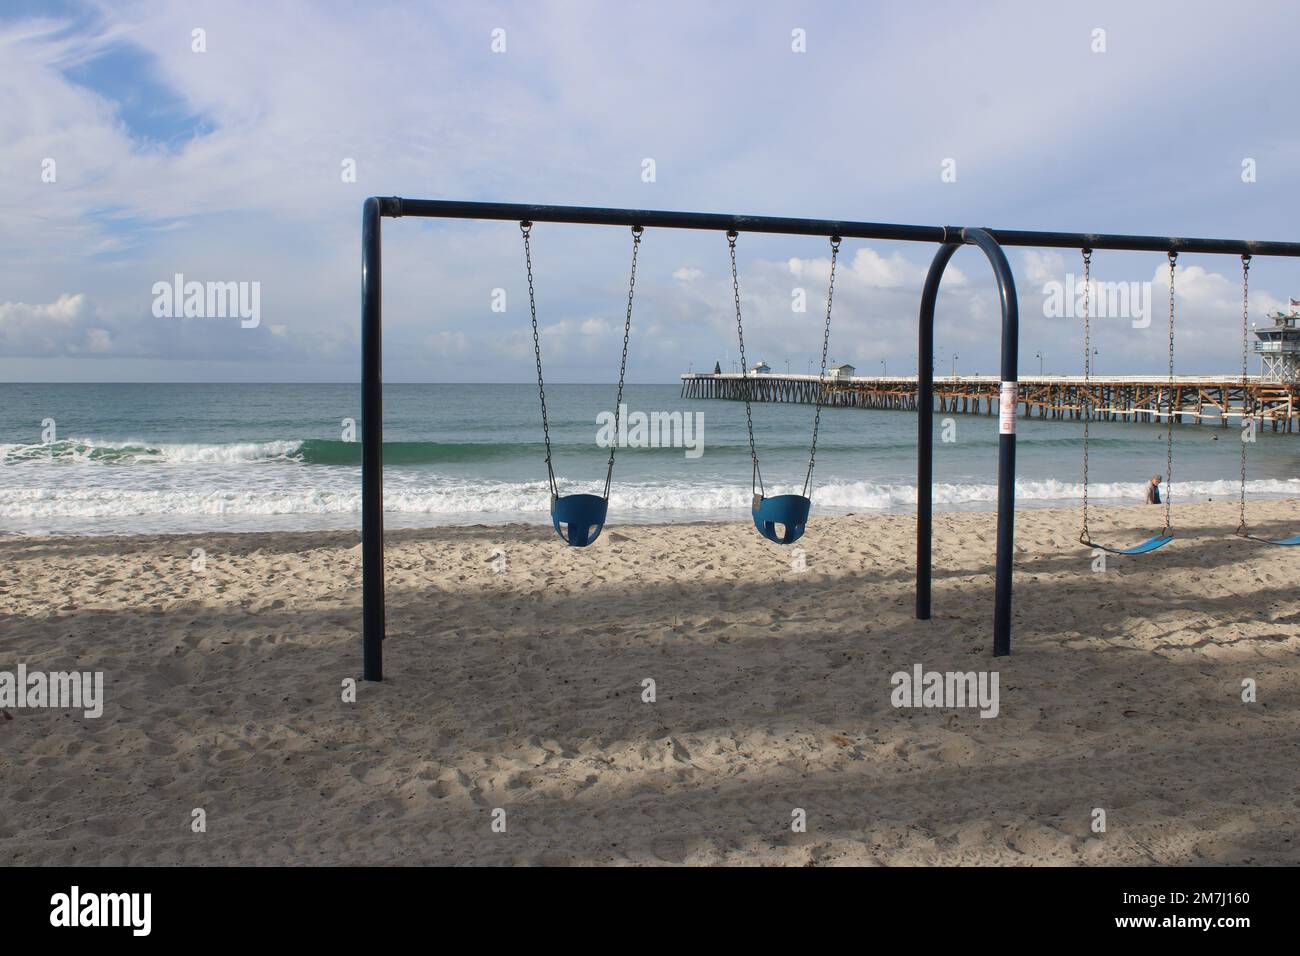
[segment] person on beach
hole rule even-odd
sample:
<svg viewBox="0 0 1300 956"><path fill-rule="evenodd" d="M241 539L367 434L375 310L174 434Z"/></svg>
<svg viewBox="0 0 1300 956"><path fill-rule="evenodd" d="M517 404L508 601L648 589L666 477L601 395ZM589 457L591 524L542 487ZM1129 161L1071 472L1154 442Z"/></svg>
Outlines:
<svg viewBox="0 0 1300 956"><path fill-rule="evenodd" d="M1157 474L1153 476L1148 484L1146 491L1146 504L1161 504L1161 499L1159 490L1159 486L1161 482L1161 476Z"/></svg>

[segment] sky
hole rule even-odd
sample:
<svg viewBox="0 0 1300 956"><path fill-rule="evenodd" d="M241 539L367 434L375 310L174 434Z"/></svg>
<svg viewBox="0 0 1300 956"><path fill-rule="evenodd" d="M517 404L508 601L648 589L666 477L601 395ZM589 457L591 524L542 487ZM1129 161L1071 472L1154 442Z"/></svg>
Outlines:
<svg viewBox="0 0 1300 956"><path fill-rule="evenodd" d="M367 195L697 211L1017 229L1300 240L1295 199L1300 163L1294 64L1300 20L1290 2L715 3L79 2L0 0L0 381L359 381L360 215ZM385 381L527 382L535 375L522 245L515 223L384 220ZM736 360L736 331L725 236L649 229L640 251L627 380L649 384ZM608 382L616 379L632 242L624 228L537 224L531 242L546 377L555 382ZM866 373L913 374L919 296L932 245L846 240L840 252L829 355ZM738 256L748 359L802 372L818 360L829 260L824 238L741 235ZM1177 272L1176 367L1183 374L1240 370L1241 276L1237 258L1183 255ZM1162 372L1167 360L1167 268L1162 254L1096 252L1093 279L1150 284L1152 317L1100 316L1093 324L1095 374ZM1008 249L1021 305L1021 373L1080 373L1084 349L1079 319L1051 314L1049 287L1080 273L1078 251ZM981 252L962 249L945 275L935 328L938 371L996 373L1000 319L991 274ZM179 273L187 283L236 283L257 296L256 324L236 314L186 317L158 300ZM1251 267L1251 321L1300 293L1300 262L1257 256Z"/></svg>

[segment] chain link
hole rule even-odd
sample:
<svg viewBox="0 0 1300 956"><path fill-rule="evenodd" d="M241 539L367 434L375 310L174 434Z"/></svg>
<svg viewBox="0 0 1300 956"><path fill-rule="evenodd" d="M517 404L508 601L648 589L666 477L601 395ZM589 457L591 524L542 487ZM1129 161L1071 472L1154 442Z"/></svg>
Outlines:
<svg viewBox="0 0 1300 956"><path fill-rule="evenodd" d="M611 484L619 431L619 419L624 388L624 383L632 316L638 250L642 239L643 226L632 226L633 243L628 296L620 370L614 416L614 428L615 440L611 444L604 495L605 499L609 498Z"/></svg>
<svg viewBox="0 0 1300 956"><path fill-rule="evenodd" d="M1168 332L1168 377L1167 394L1168 416L1166 421L1167 449L1164 528L1162 534L1169 535L1171 525L1172 471L1172 456L1174 413L1174 331L1175 309L1175 272L1178 254L1172 250L1168 253L1169 269L1169 309Z"/></svg>
<svg viewBox="0 0 1300 956"><path fill-rule="evenodd" d="M520 227L524 245L528 289L538 382L539 395L541 407L545 449L545 459L552 498L558 497L558 490L553 469L547 407L542 369L533 273L531 262L530 235L533 224L529 221L521 221Z"/></svg>
<svg viewBox="0 0 1300 956"><path fill-rule="evenodd" d="M1248 357L1249 269L1252 256L1244 253L1241 257L1242 267L1242 335L1241 366L1242 416L1241 426L1239 524L1236 533L1243 536L1248 534L1246 515L1246 489L1247 467L1246 416L1254 417L1254 401L1248 385Z"/></svg>
<svg viewBox="0 0 1300 956"><path fill-rule="evenodd" d="M808 498L814 468L819 426L825 391L825 379L832 311L833 294L838 252L842 240L839 235L829 237L832 253L828 288L826 313L816 407L813 429L809 463L802 494Z"/></svg>
<svg viewBox="0 0 1300 956"><path fill-rule="evenodd" d="M520 225L524 246L531 319L544 435L545 457L552 497L558 497L558 488L553 470L551 445L549 433L549 420L542 369L533 272L531 262L530 238L532 223L524 220ZM637 257L644 227L634 225L633 230L633 246L628 298L614 421L615 440L611 447L604 493L604 497L608 500L617 445L619 418L623 394L633 306Z"/></svg>
<svg viewBox="0 0 1300 956"><path fill-rule="evenodd" d="M751 397L751 384L747 373L743 334L736 251L736 241L739 233L734 230L728 230L727 237L729 247L733 285L733 292L737 325L742 383L742 392L745 403L749 444L753 469L751 490L757 489L758 496L763 498L764 494L761 472L755 446L752 418Z"/></svg>
<svg viewBox="0 0 1300 956"><path fill-rule="evenodd" d="M1091 547L1089 525L1089 461L1090 421L1093 410L1093 403L1090 378L1091 374L1090 317L1090 266L1092 250L1084 247L1082 254L1084 273L1084 389L1081 401L1081 412L1083 419L1083 505L1082 528L1078 541Z"/></svg>

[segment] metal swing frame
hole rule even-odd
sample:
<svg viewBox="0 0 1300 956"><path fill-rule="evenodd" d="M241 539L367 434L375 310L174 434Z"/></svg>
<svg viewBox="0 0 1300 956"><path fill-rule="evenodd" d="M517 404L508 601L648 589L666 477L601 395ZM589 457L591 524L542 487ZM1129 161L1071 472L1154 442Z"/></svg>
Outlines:
<svg viewBox="0 0 1300 956"><path fill-rule="evenodd" d="M362 481L363 679L382 681L385 614L382 435L382 219L409 217L470 220L522 221L779 234L930 243L939 245L923 287L918 330L918 449L916 583L916 618L931 618L933 431L933 332L935 307L943 274L954 253L963 245L974 245L985 254L994 272L1001 308L1001 388L993 655L1010 654L1014 531L1015 415L1018 404L1018 310L1013 274L1002 248L1006 246L1300 257L1300 243L991 229L667 211L372 197L364 201L362 217Z"/></svg>

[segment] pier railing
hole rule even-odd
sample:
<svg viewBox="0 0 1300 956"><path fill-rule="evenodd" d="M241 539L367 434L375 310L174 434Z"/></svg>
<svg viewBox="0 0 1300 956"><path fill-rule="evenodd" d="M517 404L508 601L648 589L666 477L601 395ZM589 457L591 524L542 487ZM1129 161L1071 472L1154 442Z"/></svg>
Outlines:
<svg viewBox="0 0 1300 956"><path fill-rule="evenodd" d="M1022 375L1019 379L1017 415L1024 418L1081 419L1085 396L1090 393L1094 420L1125 422L1162 422L1169 416L1177 424L1188 422L1226 425L1253 410L1253 418L1277 431L1300 431L1300 385L1265 382L1258 376L1248 376L1244 386L1239 375L1177 375L1171 381L1165 374L1096 377L1045 375ZM743 400L746 380L754 401L813 404L823 389L823 405L907 411L917 410L918 380L916 376L862 376L821 379L819 375L795 374L685 373L681 375L683 398ZM934 412L995 415L999 412L1000 384L999 376L933 376Z"/></svg>

